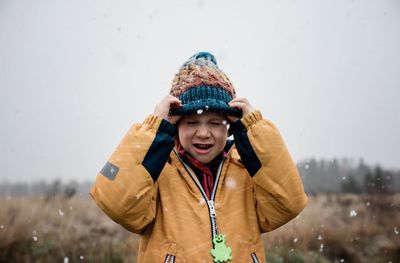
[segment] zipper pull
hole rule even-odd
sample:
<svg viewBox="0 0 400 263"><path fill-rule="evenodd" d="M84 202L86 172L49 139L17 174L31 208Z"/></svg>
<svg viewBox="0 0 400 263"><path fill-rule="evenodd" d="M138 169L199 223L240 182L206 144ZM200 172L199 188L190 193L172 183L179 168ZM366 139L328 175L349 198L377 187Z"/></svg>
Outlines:
<svg viewBox="0 0 400 263"><path fill-rule="evenodd" d="M215 201L211 200L206 201L208 202L209 210L210 208L210 217L215 218L216 216L216 212L214 204L214 202Z"/></svg>

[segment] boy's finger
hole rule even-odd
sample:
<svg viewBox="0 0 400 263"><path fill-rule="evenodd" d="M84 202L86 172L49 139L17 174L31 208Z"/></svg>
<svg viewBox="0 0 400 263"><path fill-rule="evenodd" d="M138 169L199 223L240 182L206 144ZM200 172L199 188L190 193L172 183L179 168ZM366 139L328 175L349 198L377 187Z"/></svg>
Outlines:
<svg viewBox="0 0 400 263"><path fill-rule="evenodd" d="M246 99L248 98L236 98L234 99L230 102L234 102L234 103L238 102L243 103L247 105L249 105L250 104L248 100Z"/></svg>
<svg viewBox="0 0 400 263"><path fill-rule="evenodd" d="M177 98L172 96L168 98L169 103L172 104L177 104L181 105L181 101Z"/></svg>
<svg viewBox="0 0 400 263"><path fill-rule="evenodd" d="M176 108L183 106L182 105L180 101L179 100L177 101L172 101L169 105L171 106L169 107Z"/></svg>
<svg viewBox="0 0 400 263"><path fill-rule="evenodd" d="M237 108L241 109L246 106L246 104L242 102L232 102L232 100L229 104L230 107Z"/></svg>

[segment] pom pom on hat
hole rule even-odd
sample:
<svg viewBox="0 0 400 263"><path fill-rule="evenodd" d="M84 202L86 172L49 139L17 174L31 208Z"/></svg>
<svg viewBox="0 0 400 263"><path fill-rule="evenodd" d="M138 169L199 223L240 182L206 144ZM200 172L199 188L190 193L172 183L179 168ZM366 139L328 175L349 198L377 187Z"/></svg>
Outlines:
<svg viewBox="0 0 400 263"><path fill-rule="evenodd" d="M188 63L192 63L196 60L199 59L203 58L202 59L210 61L216 65L217 65L217 63L216 59L214 55L208 52L199 52L195 54L183 65L186 65Z"/></svg>
<svg viewBox="0 0 400 263"><path fill-rule="evenodd" d="M170 110L170 115L187 115L195 113L199 110L212 111L228 115L240 117L242 116L242 110L235 108L231 108L228 104L236 95L234 87L228 78L218 67L215 56L208 52L198 52L188 59L179 70L172 83L170 94L180 99L182 103L182 108L175 108Z"/></svg>

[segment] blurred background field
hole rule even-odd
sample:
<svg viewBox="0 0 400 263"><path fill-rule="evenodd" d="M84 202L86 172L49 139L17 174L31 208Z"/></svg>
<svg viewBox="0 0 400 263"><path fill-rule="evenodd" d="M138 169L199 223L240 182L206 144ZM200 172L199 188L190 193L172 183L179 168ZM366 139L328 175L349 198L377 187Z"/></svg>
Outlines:
<svg viewBox="0 0 400 263"><path fill-rule="evenodd" d="M240 97L245 97L280 129L293 159L297 162L310 203L297 219L264 236L268 262L400 262L399 219L400 169L399 161L400 129L399 115L400 53L400 4L399 0L279 1L178 0L160 1L57 1L0 0L0 148L0 262L135 262L139 237L129 233L105 216L87 195L96 174L130 126L143 120L169 91L172 79L181 64L197 51L209 51L216 55L218 63L233 83ZM351 159L329 159L336 156L347 156ZM305 159L313 156L326 159Z"/></svg>
<svg viewBox="0 0 400 263"><path fill-rule="evenodd" d="M263 235L268 262L393 262L400 262L400 194L395 188L398 174L376 167L361 166L367 172L360 178L356 171L361 169L359 165L346 170L341 162L337 161L327 163L321 166L322 161L309 160L298 165L310 198L309 204L299 216L286 225L272 232ZM130 233L112 221L99 210L87 194L90 184L55 181L51 183L21 184L2 184L0 203L0 262L136 262L139 236ZM332 168L338 173L330 176L330 189L321 190L317 185L306 183L317 176L322 177L318 172L322 166L327 174Z"/></svg>
<svg viewBox="0 0 400 263"><path fill-rule="evenodd" d="M400 194L376 195L333 194L310 195L310 203L301 215L285 226L264 235L268 262L400 262ZM98 209L89 197L77 196L71 197L57 196L50 199L43 197L17 197L1 198L0 216L1 220L0 231L0 262L135 262L138 246L138 236L131 234L113 222Z"/></svg>

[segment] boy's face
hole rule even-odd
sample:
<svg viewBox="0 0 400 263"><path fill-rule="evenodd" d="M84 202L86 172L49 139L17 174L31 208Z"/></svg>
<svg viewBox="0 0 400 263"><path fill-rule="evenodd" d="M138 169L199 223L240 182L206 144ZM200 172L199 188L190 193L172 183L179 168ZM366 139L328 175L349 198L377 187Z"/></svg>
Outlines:
<svg viewBox="0 0 400 263"><path fill-rule="evenodd" d="M211 161L219 154L223 151L228 135L227 121L224 115L213 112L206 112L202 114L194 114L182 117L178 124L179 141L182 147L196 159L205 164L209 163Z"/></svg>

